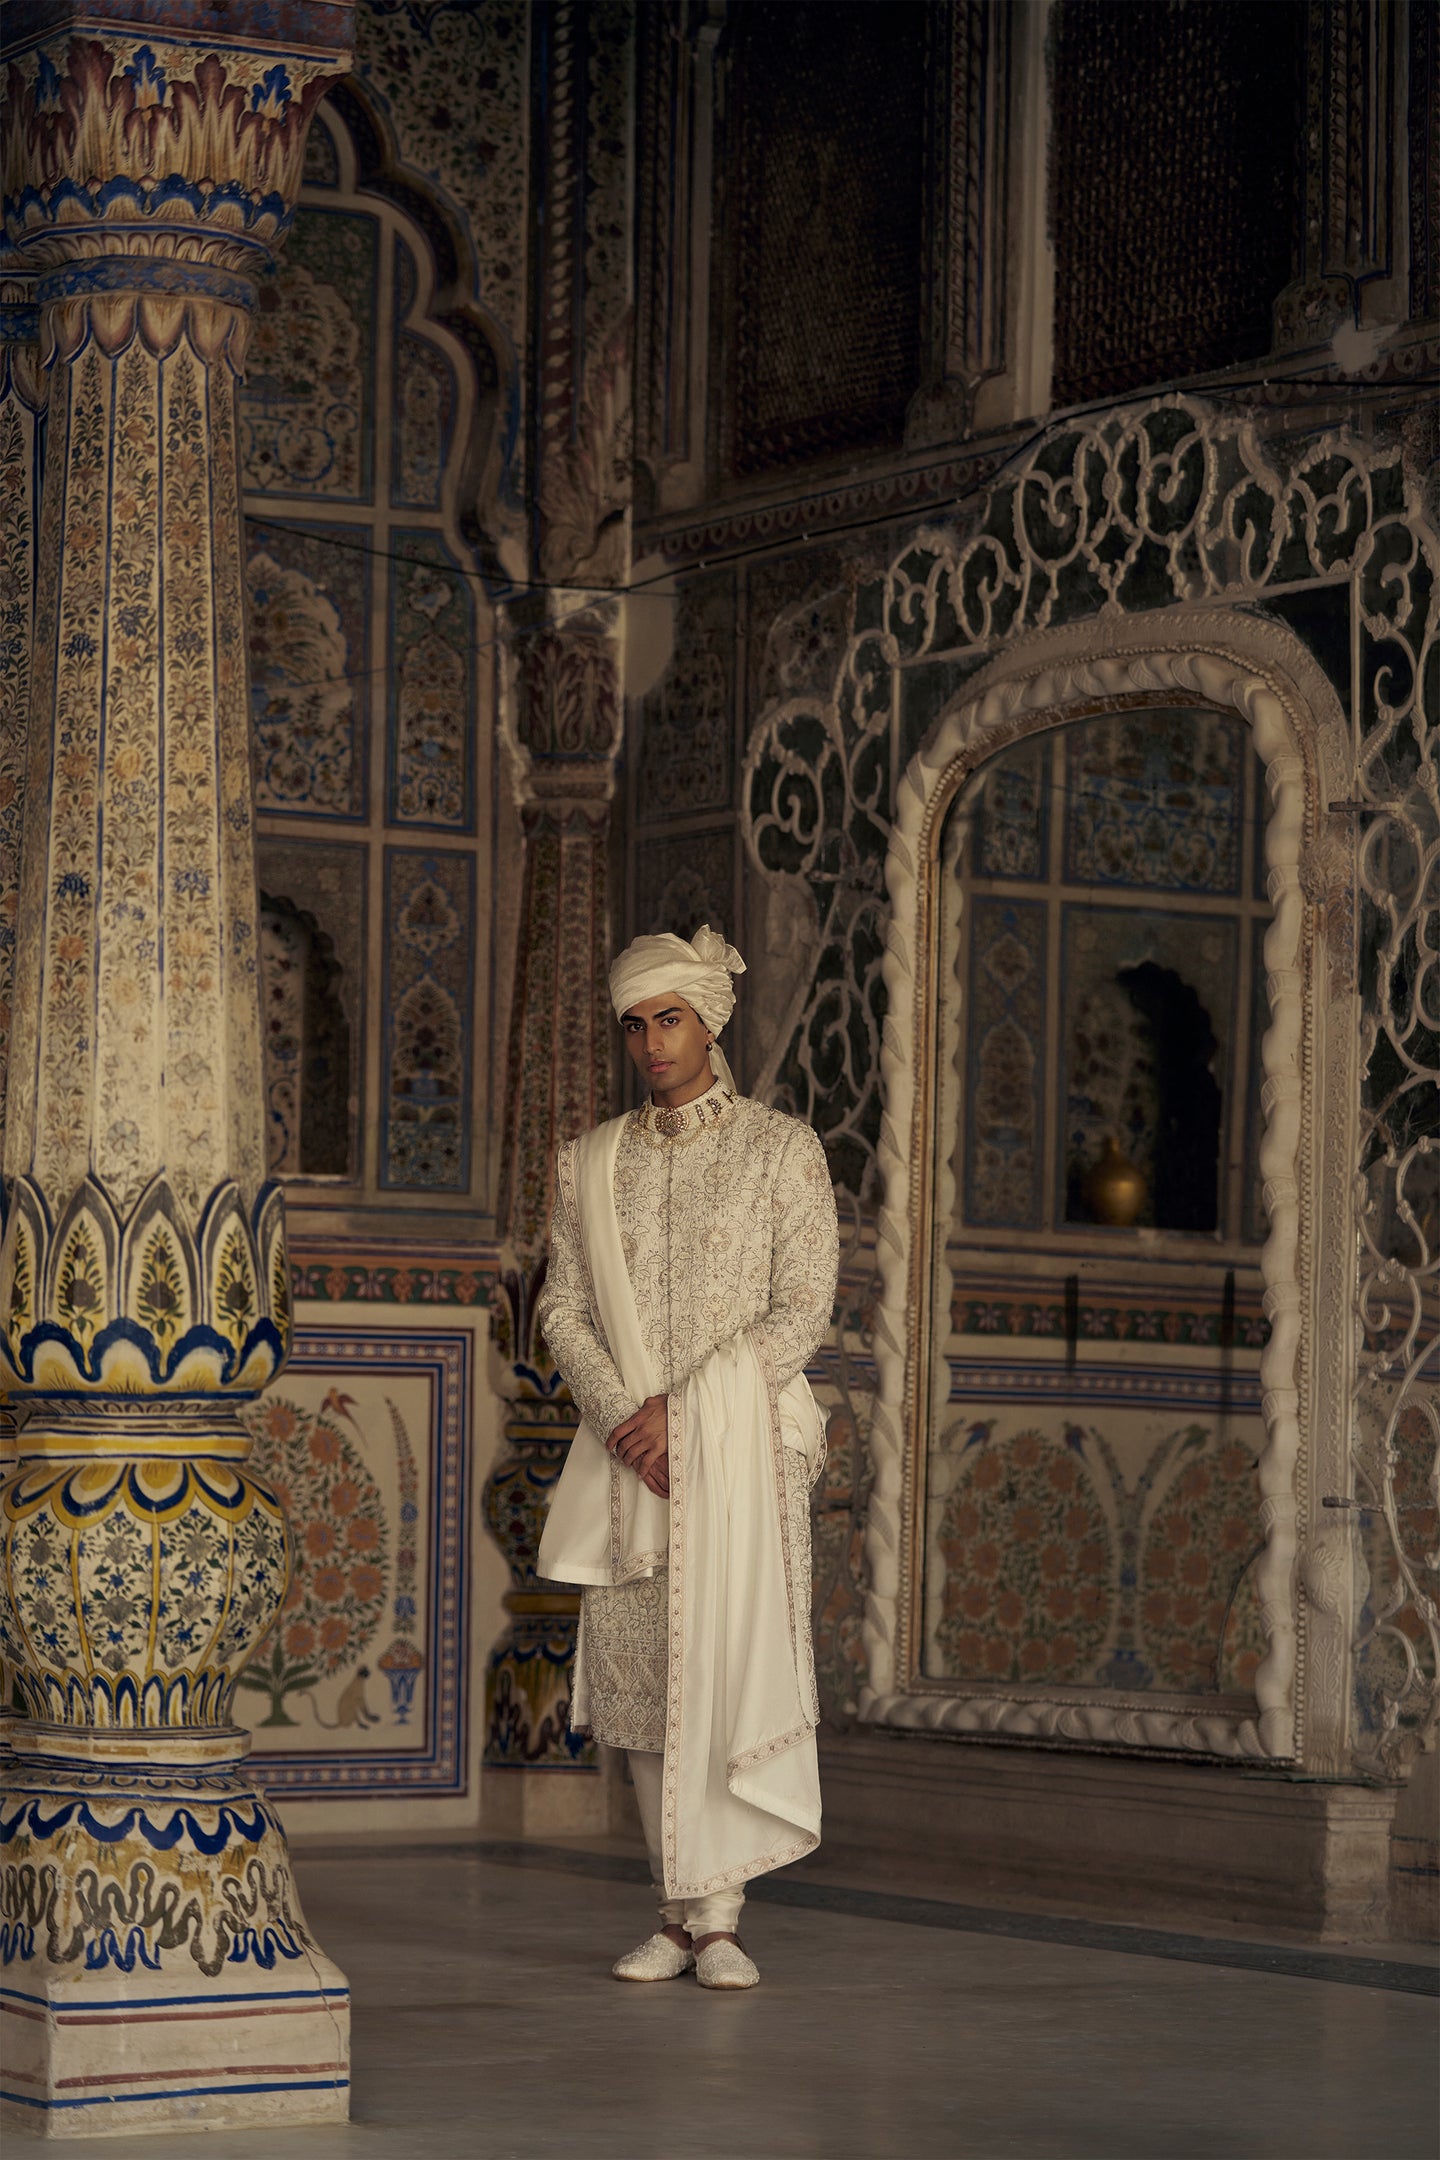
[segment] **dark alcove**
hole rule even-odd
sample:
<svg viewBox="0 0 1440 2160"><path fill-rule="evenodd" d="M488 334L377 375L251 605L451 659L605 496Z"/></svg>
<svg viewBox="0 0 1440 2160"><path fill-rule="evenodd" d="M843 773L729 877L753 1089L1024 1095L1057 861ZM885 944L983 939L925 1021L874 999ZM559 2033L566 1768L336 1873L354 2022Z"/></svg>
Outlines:
<svg viewBox="0 0 1440 2160"><path fill-rule="evenodd" d="M1158 1107L1153 1176L1153 1222L1158 1229L1214 1233L1218 1223L1218 1189L1222 1094L1211 1068L1218 1047L1208 1012L1195 992L1176 971L1147 961L1121 970L1116 978L1149 1028Z"/></svg>

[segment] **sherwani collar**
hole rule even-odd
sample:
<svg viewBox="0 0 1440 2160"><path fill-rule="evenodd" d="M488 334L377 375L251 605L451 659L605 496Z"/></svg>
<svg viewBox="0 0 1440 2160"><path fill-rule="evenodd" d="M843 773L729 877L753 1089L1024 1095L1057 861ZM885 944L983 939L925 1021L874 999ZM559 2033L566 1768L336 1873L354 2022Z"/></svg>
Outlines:
<svg viewBox="0 0 1440 2160"><path fill-rule="evenodd" d="M737 1095L720 1081L703 1095L681 1106L659 1106L652 1099L635 1113L637 1126L642 1135L653 1144L680 1144L724 1122L734 1113L738 1100Z"/></svg>

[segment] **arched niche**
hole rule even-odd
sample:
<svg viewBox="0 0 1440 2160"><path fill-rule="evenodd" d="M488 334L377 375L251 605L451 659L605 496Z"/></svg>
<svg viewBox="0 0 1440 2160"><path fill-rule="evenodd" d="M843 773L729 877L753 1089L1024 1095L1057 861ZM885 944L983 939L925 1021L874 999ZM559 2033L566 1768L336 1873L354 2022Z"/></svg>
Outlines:
<svg viewBox="0 0 1440 2160"><path fill-rule="evenodd" d="M350 1011L358 1001L358 986L344 983L344 970L332 939L312 914L285 896L260 891L259 939L262 991L261 1019L268 1169L273 1178L353 1180L357 1137L358 1079Z"/></svg>
<svg viewBox="0 0 1440 2160"><path fill-rule="evenodd" d="M519 515L508 494L519 376L506 333L479 297L477 259L464 221L433 184L403 165L387 121L362 84L337 86L316 114L288 247L262 285L240 413L253 766L262 883L295 912L266 925L261 994L278 1015L302 979L312 1025L277 1024L265 1075L278 1168L297 1206L356 1205L418 1194L484 1202L489 1157L470 1137L484 1128L491 969L481 926L489 900L495 755L495 576ZM414 1023L420 1007L446 1016L444 1146L434 1145L436 1072L429 1030ZM413 907L418 893L443 894L444 936Z"/></svg>
<svg viewBox="0 0 1440 2160"><path fill-rule="evenodd" d="M1336 692L1291 633L1235 609L1171 609L1143 621L1096 621L1024 637L975 677L937 720L900 782L885 869L891 912L883 968L887 1007L881 1062L878 1380L871 1445L874 1480L866 1537L869 1583L863 1632L869 1677L858 1706L865 1721L904 1728L1338 1766L1347 1750L1355 1586L1342 1533L1329 1533L1322 1499L1346 1488L1354 1285L1349 1140L1356 1119L1356 989L1349 947L1353 844L1344 811L1329 808L1343 792L1349 745ZM1253 1572L1265 1637L1251 1705L1113 1686L937 1681L922 1658L923 1534L929 1438L949 1390L949 1372L933 1341L933 1314L947 1306L943 1241L936 1237L937 1133L941 846L947 816L973 775L1002 748L1092 717L1160 704L1235 716L1246 728L1266 774L1265 874L1272 910L1263 949L1270 1012L1261 1047L1260 1160L1269 1230L1259 1256L1269 1334L1259 1359L1264 1436L1257 1467L1262 1544Z"/></svg>

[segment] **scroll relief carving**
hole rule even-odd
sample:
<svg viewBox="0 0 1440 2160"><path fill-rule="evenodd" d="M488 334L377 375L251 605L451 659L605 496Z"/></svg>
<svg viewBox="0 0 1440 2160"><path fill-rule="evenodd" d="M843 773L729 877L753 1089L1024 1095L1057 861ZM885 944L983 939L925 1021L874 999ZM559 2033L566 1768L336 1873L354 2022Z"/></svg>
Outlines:
<svg viewBox="0 0 1440 2160"><path fill-rule="evenodd" d="M1057 426L953 525L916 530L879 577L850 585L829 691L776 698L753 730L745 767L745 837L756 868L819 920L819 947L765 1086L824 1134L838 1180L865 1202L884 1189L879 1231L888 1284L877 1324L881 1371L868 1542L867 1716L905 1723L1272 1756L1307 1750L1304 1707L1297 1741L1297 1627L1308 1626L1329 1701L1318 1759L1336 1769L1357 1750L1392 1769L1435 1728L1439 1614L1433 1568L1436 1418L1421 1376L1435 1349L1436 1230L1421 1197L1435 1157L1419 1111L1435 1065L1434 873L1440 842L1436 731L1421 690L1435 653L1437 540L1398 444L1376 449L1336 430L1276 461L1255 425L1177 395ZM1265 1265L1271 1333L1262 1380L1268 1438L1262 1471L1267 1536L1261 1594L1269 1636L1255 1720L1211 1719L1141 1707L1019 1704L906 1694L898 1639L906 1517L905 1343L915 1185L913 1023L916 906L925 808L949 761L998 745L1080 697L1109 699L1162 680L1224 701L1249 719L1270 772L1269 873L1277 911L1264 956L1276 1022L1266 1049L1264 1180L1273 1229ZM1289 647L1319 679L1298 640L1247 612L1273 591L1333 586L1361 630L1351 734L1302 745L1264 654ZM1295 1587L1299 1433L1329 1420L1306 1507L1347 1499L1384 1584L1356 1640L1322 1647L1324 1628L1349 1630L1348 1596L1331 1612L1332 1571L1318 1559ZM1301 918L1315 921L1324 1003L1351 1006L1355 952L1373 953L1358 1062L1326 1053L1326 1115L1301 1134ZM1295 1365L1302 1324L1297 1253L1347 1250L1347 1162L1361 1209L1360 1271L1322 1267L1317 1288L1336 1342L1359 1326L1359 1357L1340 1360L1353 1411L1300 1402ZM1080 627L1093 678L1037 677L1021 646ZM1244 624L1240 659L1165 650L1183 609L1189 648L1200 612ZM1297 1211L1300 1174L1314 1178L1322 1130L1329 1191L1342 1191L1329 1244ZM1027 680L956 711L965 682L1009 656ZM1343 1701L1355 1653L1374 1652L1366 1704ZM925 681L941 681L927 735L904 715ZM1102 656L1143 641L1152 659L1121 658L1108 676ZM891 779L914 741L926 744L897 789Z"/></svg>

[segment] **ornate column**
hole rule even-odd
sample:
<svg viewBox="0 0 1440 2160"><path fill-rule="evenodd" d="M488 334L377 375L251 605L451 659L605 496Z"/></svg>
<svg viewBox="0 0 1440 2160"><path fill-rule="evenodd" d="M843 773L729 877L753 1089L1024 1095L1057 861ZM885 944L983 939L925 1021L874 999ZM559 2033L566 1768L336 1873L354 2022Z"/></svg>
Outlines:
<svg viewBox="0 0 1440 2160"><path fill-rule="evenodd" d="M952 442L973 431L1011 418L1012 395L1003 384L1012 347L1006 286L1010 215L1008 168L1012 142L1010 109L1015 10L997 0L980 0L980 4L936 12L931 28L930 124L936 150L929 178L926 239L928 260L924 377L909 406L904 436L907 449Z"/></svg>
<svg viewBox="0 0 1440 2160"><path fill-rule="evenodd" d="M510 1623L491 1654L487 1679L485 1821L496 1829L539 1832L606 1828L596 1750L569 1732L568 1711L580 1598L535 1578L539 1532L578 1416L533 1324L548 1231L555 1145L611 1114L613 1026L605 990L611 940L610 819L623 726L623 588L630 569L633 315L629 240L633 216L632 110L638 11L633 0L561 0L534 13L533 60L537 118L534 209L539 246L535 269L530 443L531 566L541 587L505 608L509 657L503 726L525 838L511 1029L500 1219L513 1263L496 1313L497 1389L507 1406L504 1449L483 1493L484 1515L511 1568Z"/></svg>
<svg viewBox="0 0 1440 2160"><path fill-rule="evenodd" d="M1396 42L1405 17L1364 0L1308 0L1304 38L1303 124L1304 164L1294 218L1294 276L1275 301L1274 344L1279 353L1327 344L1339 330L1402 324L1408 312L1404 251L1403 163L1395 151L1405 132L1397 94L1404 57ZM1362 364L1374 355L1362 344L1354 347L1341 364Z"/></svg>
<svg viewBox="0 0 1440 2160"><path fill-rule="evenodd" d="M584 1130L610 1112L613 1024L606 987L609 958L608 838L622 723L618 652L606 607L559 627L518 625L513 728L507 728L525 837L525 866L514 1004L512 1009L502 1212L506 1233L517 1252L533 1257L545 1248L552 1196L553 1156L557 1140Z"/></svg>
<svg viewBox="0 0 1440 2160"><path fill-rule="evenodd" d="M577 1412L535 1326L534 1304L545 1275L543 1262L505 1272L496 1300L494 1333L505 1412L502 1452L482 1489L482 1518L509 1565L512 1583L503 1600L510 1620L487 1659L485 1769L518 1774L485 1783L486 1828L536 1834L604 1828L602 1796L590 1780L578 1794L575 1780L532 1773L599 1769L595 1743L571 1732L568 1721L580 1605L579 1594L537 1577L536 1562L545 1516L577 1423Z"/></svg>
<svg viewBox="0 0 1440 2160"><path fill-rule="evenodd" d="M3 1128L13 1009L16 913L25 768L38 516L39 460L43 438L44 378L39 366L38 317L30 279L9 273L9 263L0 255L0 1132ZM9 1731L15 1717L13 1680L0 1638L0 1772L10 1754ZM16 1420L0 1381L0 1481L14 1468Z"/></svg>
<svg viewBox="0 0 1440 2160"><path fill-rule="evenodd" d="M543 1280L556 1144L611 1114L613 1025L605 988L609 957L609 819L621 725L618 659L609 604L564 623L519 624L507 731L525 835L525 863L510 1044L502 1222L518 1267L506 1277L496 1325L500 1393L506 1404L505 1449L483 1491L484 1517L511 1567L510 1625L491 1652L487 1677L486 1770L537 1773L597 1768L596 1750L568 1730L570 1683L580 1609L579 1595L537 1580L534 1564L545 1515L578 1415L534 1325L534 1305ZM602 1794L546 1775L487 1782L486 1823L514 1831L604 1828Z"/></svg>
<svg viewBox="0 0 1440 2160"><path fill-rule="evenodd" d="M244 1469L251 1443L237 1416L284 1362L290 1327L282 1200L264 1181L253 844L234 410L254 277L285 236L314 104L348 63L349 9L307 9L308 44L277 41L272 9L231 7L223 43L199 36L176 0L176 42L155 21L69 36L80 9L25 10L7 57L3 121L6 248L33 283L48 394L0 1215L0 1377L19 1413L18 1464L0 1488L0 1631L26 1714L15 1726L0 1827L6 1979L5 2109L46 2136L164 2124L344 2118L348 2091L348 1996L343 1978L305 1930L279 1821L243 1768L249 1736L230 1721L234 1679L279 1611L288 1569L287 1529L277 1500Z"/></svg>

